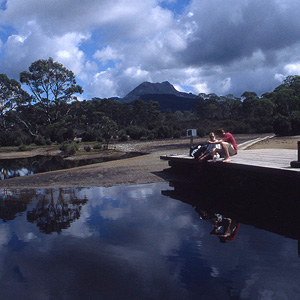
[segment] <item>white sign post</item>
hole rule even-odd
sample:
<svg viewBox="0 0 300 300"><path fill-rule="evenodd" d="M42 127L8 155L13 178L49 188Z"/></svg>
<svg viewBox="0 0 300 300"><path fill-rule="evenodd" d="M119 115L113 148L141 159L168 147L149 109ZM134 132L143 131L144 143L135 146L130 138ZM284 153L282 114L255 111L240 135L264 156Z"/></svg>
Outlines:
<svg viewBox="0 0 300 300"><path fill-rule="evenodd" d="M193 143L193 137L196 137L197 135L197 129L187 129L187 137L190 137L190 147L192 147Z"/></svg>

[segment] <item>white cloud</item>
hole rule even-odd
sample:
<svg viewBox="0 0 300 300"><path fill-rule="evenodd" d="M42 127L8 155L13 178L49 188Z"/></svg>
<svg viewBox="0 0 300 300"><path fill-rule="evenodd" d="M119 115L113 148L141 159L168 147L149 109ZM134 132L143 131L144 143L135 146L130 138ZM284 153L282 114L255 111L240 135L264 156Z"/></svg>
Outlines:
<svg viewBox="0 0 300 300"><path fill-rule="evenodd" d="M276 87L278 74L291 74L297 72L300 59L299 5L297 1L285 1L271 0L267 3L259 0L248 1L190 1L186 0L186 6L181 15L164 7L175 7L178 3L173 0L119 0L113 1L49 0L8 0L6 10L0 10L0 25L7 36L3 36L0 45L0 62L2 71L17 80L20 72L26 70L33 61L52 57L73 71L86 92L87 97L98 97L123 96L145 80L156 82L167 80L178 86L187 86L195 92L233 93L240 95L244 88L261 93Z"/></svg>
<svg viewBox="0 0 300 300"><path fill-rule="evenodd" d="M286 74L295 74L299 75L300 73L300 62L296 62L292 64L287 64L284 68L284 69L286 72Z"/></svg>
<svg viewBox="0 0 300 300"><path fill-rule="evenodd" d="M123 59L123 55L118 54L118 50L111 48L113 47L108 46L100 50L97 50L95 54L94 53L93 58L97 59L104 65L109 61L114 61L121 60Z"/></svg>

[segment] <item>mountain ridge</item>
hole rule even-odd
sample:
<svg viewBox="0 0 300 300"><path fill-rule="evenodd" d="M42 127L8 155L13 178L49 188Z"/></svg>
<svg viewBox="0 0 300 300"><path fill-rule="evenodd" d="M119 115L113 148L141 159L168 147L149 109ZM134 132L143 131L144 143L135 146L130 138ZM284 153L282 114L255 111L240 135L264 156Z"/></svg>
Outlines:
<svg viewBox="0 0 300 300"><path fill-rule="evenodd" d="M170 95L174 95L181 98L187 98L194 99L198 96L191 93L189 93L179 92L170 82L166 81L165 81L161 83L155 83L147 82L147 81L142 83L130 92L123 98L119 99L123 102L126 103L132 102L138 99L141 99L143 95L162 95L166 94Z"/></svg>

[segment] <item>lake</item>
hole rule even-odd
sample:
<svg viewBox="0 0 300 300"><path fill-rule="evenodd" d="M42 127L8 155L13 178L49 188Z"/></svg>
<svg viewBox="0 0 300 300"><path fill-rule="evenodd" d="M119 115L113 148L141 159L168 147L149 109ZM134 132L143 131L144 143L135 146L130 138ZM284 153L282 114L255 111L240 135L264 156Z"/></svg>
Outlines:
<svg viewBox="0 0 300 300"><path fill-rule="evenodd" d="M8 179L10 178L30 175L57 170L66 169L92 164L105 162L115 160L123 159L137 156L144 155L144 153L134 152L129 152L122 155L109 155L105 157L90 159L71 160L65 159L61 156L37 156L29 158L15 159L0 159L0 180Z"/></svg>
<svg viewBox="0 0 300 300"><path fill-rule="evenodd" d="M266 211L255 216L256 210L237 209L231 214L229 205L210 200L207 196L178 193L166 182L149 184L121 186L107 188L101 187L62 189L18 190L0 190L0 258L1 273L0 290L0 299L171 299L223 300L230 299L257 299L261 300L300 299L300 267L299 248L300 226L285 226L284 220L276 213L271 217Z"/></svg>

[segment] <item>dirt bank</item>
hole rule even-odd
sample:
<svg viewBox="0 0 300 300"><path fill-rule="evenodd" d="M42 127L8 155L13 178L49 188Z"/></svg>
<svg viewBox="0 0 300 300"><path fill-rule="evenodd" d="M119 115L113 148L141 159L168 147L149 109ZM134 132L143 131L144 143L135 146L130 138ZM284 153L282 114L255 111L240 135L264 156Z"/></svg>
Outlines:
<svg viewBox="0 0 300 300"><path fill-rule="evenodd" d="M160 160L160 156L166 154L177 154L188 153L190 143L190 139L174 139L172 140L141 142L120 143L113 146L117 149L124 152L132 151L145 152L149 154L127 159L107 162L70 169L50 172L15 178L0 181L0 188L46 188L65 187L110 186L128 184L138 184L164 181L170 179L172 175L167 172L162 172L169 167L166 161ZM262 147L259 143L252 147L256 149L260 147L268 148L281 147L292 147L296 150L298 138L277 138L262 142ZM265 135L236 135L237 144ZM194 144L205 142L207 138L193 140Z"/></svg>

